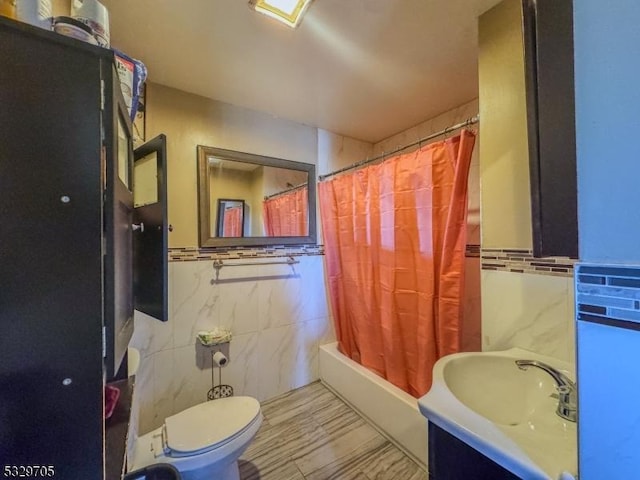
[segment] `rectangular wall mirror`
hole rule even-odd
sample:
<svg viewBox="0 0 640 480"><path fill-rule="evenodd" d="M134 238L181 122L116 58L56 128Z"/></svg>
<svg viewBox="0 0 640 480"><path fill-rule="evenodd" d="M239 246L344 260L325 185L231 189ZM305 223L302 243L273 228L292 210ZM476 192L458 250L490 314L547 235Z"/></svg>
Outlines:
<svg viewBox="0 0 640 480"><path fill-rule="evenodd" d="M316 185L315 166L311 164L199 145L197 149L198 173L199 220L199 247L287 245L316 243Z"/></svg>

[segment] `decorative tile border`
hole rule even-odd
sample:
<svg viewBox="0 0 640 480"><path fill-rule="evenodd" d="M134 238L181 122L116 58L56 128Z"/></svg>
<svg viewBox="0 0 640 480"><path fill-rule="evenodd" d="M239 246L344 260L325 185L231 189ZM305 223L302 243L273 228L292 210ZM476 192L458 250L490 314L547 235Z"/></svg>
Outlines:
<svg viewBox="0 0 640 480"><path fill-rule="evenodd" d="M605 265L601 264L577 264L575 281L576 289L576 311L579 320L603 324L618 327L640 330L640 266Z"/></svg>
<svg viewBox="0 0 640 480"><path fill-rule="evenodd" d="M197 247L177 247L169 248L169 262L177 262L222 259L258 258L267 257L299 256L308 255L324 255L324 245L304 245L300 246L280 246L258 247L201 248ZM480 245L468 244L465 250L465 256L469 258L479 258L481 254L481 250Z"/></svg>
<svg viewBox="0 0 640 480"><path fill-rule="evenodd" d="M481 248L482 270L510 271L508 272L537 274L554 276L573 277L573 267L577 260L564 257L554 257L534 258L532 250L522 249L505 249Z"/></svg>
<svg viewBox="0 0 640 480"><path fill-rule="evenodd" d="M481 254L481 246L478 244L467 244L466 247L465 252L465 256L468 258L480 258Z"/></svg>
<svg viewBox="0 0 640 480"><path fill-rule="evenodd" d="M210 248L188 247L179 247L169 248L169 262L202 261L220 259L233 259L252 258L275 257L324 255L324 245L302 245L300 246L279 246L257 247L232 247Z"/></svg>

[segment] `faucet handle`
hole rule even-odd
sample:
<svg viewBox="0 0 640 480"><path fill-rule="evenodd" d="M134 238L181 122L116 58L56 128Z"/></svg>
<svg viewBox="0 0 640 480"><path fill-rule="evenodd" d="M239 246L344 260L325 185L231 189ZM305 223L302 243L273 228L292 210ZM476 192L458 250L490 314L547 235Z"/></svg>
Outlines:
<svg viewBox="0 0 640 480"><path fill-rule="evenodd" d="M561 404L570 409L577 409L577 394L576 385L574 384L572 385L565 385L557 386L557 390L559 394L559 399Z"/></svg>

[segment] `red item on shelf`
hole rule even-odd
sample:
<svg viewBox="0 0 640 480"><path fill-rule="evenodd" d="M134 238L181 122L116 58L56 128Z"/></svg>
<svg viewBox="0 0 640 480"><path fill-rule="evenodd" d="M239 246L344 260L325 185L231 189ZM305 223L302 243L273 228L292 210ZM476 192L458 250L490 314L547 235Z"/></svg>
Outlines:
<svg viewBox="0 0 640 480"><path fill-rule="evenodd" d="M107 419L111 417L113 413L118 400L120 395L120 390L117 388L112 386L106 385L104 388L104 401L105 405L104 410L104 418Z"/></svg>

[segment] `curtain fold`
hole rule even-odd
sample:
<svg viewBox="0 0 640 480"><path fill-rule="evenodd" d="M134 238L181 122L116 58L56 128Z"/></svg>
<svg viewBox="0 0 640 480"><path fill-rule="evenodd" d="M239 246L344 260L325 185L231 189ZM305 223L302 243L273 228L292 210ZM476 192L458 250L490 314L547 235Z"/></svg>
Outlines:
<svg viewBox="0 0 640 480"><path fill-rule="evenodd" d="M308 236L308 187L303 187L281 195L263 201L263 215L266 235L271 237L276 236Z"/></svg>
<svg viewBox="0 0 640 480"><path fill-rule="evenodd" d="M339 347L343 353L416 397L425 394L430 389L433 363L442 356L459 351L466 239L467 181L475 134L464 130L460 135L381 162L318 184L329 291Z"/></svg>

